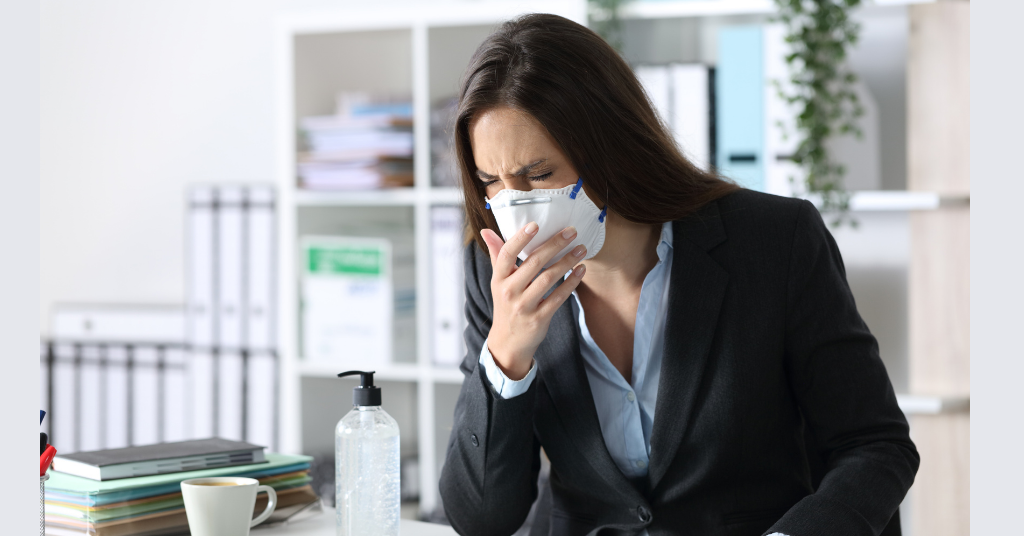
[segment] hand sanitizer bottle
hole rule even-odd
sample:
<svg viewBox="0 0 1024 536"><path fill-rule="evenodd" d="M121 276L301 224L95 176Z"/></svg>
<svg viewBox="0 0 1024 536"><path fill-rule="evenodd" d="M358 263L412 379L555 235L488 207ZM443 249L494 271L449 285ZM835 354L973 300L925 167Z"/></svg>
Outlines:
<svg viewBox="0 0 1024 536"><path fill-rule="evenodd" d="M353 393L354 408L337 423L335 440L336 470L336 516L337 536L398 536L400 513L400 456L399 429L396 421L381 408L381 389L373 384L373 372L349 371L337 375L343 377L358 374L362 380Z"/></svg>

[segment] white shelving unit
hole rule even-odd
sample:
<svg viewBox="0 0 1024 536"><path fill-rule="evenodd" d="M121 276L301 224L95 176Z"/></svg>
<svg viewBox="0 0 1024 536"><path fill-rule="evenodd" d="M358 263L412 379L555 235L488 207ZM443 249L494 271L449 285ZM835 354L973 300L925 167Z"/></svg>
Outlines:
<svg viewBox="0 0 1024 536"><path fill-rule="evenodd" d="M385 387L385 406L403 395L391 391L414 393L414 402L390 410L414 414L395 416L400 421L415 424L403 427L403 437L415 437L415 453L420 460L420 513L431 512L438 504L436 485L454 401L463 377L457 368L433 366L430 354L430 208L437 205L459 205L462 201L459 189L431 187L430 142L430 108L437 99L455 95L457 81L472 52L494 26L521 13L552 12L585 24L586 0L516 1L413 3L378 7L347 7L333 11L292 15L280 21L276 37L277 87L277 179L280 207L279 229L280 258L278 290L281 361L281 446L285 452L304 452L303 438L312 434L333 434L333 430L303 430L304 412L321 412L320 403L310 403L312 383L335 378L340 366L307 361L299 354L299 307L297 263L297 238L311 225L308 220L348 223L361 217L391 218L409 226L416 245L417 343L413 361L376 368L376 380L399 388ZM303 190L296 187L295 169L296 125L301 116L333 113L331 96L346 90L411 92L414 111L414 187L362 192L324 192ZM343 414L344 408L329 408L325 411ZM338 391L346 390L339 379Z"/></svg>
<svg viewBox="0 0 1024 536"><path fill-rule="evenodd" d="M279 340L281 352L281 445L284 452L304 452L309 431L302 426L310 412L321 412L310 384L334 379L339 366L306 361L299 354L299 307L296 239L313 225L309 221L352 221L359 218L392 219L409 226L416 245L417 327L416 352L411 361L377 368L376 380L407 388L415 402L397 410L408 412L402 436L413 437L420 468L420 513L431 512L438 504L436 485L455 400L463 375L455 368L431 364L430 302L430 210L432 206L461 204L460 190L431 186L430 139L430 109L436 99L454 95L456 82L477 44L496 24L528 11L556 13L585 24L588 11L586 0L480 1L389 4L382 7L347 6L334 11L296 14L281 20L276 33L277 92L277 166L275 174L279 190L279 224L280 264L278 268ZM297 189L295 175L296 125L301 116L333 112L332 95L345 90L407 91L414 98L414 187L365 192L316 192ZM772 0L698 0L651 1L637 0L626 4L622 16L628 20L745 18L759 20L774 11ZM945 199L932 192L857 191L850 207L858 213L886 213L936 209L948 203L969 203L969 199ZM967 409L970 401L899 395L900 406L908 413L926 414ZM869 6L920 3L914 0L865 0ZM316 430L318 434L333 434L333 429Z"/></svg>
<svg viewBox="0 0 1024 536"><path fill-rule="evenodd" d="M649 1L639 0L625 4L621 15L623 18L644 19L676 18L687 17L702 17L769 14L775 12L775 5L773 0L663 0ZM930 3L938 0L864 0L864 4L870 6L875 5L880 6L913 4L918 3Z"/></svg>

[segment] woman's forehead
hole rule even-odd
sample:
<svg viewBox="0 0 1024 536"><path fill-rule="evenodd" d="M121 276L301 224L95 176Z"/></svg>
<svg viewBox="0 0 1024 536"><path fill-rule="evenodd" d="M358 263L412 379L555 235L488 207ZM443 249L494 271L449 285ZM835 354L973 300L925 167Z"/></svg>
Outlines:
<svg viewBox="0 0 1024 536"><path fill-rule="evenodd" d="M560 155L554 142L544 127L534 118L528 114L519 110L503 107L488 110L478 115L469 125L470 139L477 167L488 173L509 173L543 159L552 159Z"/></svg>

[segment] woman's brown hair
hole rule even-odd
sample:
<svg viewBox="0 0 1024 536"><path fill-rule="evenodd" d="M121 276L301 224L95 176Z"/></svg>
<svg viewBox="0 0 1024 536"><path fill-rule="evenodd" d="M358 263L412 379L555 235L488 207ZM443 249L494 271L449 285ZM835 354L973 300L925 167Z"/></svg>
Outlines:
<svg viewBox="0 0 1024 536"><path fill-rule="evenodd" d="M500 232L492 215L484 206L483 183L476 178L476 168L469 136L469 126L474 117L488 109L504 105L530 114L544 126L583 178L585 187L612 211L635 223L661 223L687 217L705 204L740 188L714 174L700 170L683 156L669 132L659 120L630 66L594 31L565 18L548 14L529 14L504 23L482 43L473 56L462 79L454 131L455 158L465 199L467 231L466 243L473 238L484 252L488 250L479 233L484 227Z"/></svg>

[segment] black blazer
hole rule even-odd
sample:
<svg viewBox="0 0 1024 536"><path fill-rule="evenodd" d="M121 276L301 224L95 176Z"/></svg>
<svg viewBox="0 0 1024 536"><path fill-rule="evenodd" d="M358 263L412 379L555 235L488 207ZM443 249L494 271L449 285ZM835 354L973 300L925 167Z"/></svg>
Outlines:
<svg viewBox="0 0 1024 536"><path fill-rule="evenodd" d="M792 536L878 535L889 523L913 481L920 461L873 337L857 311L840 254L818 211L809 202L743 190L706 205L697 215L673 222L674 250L665 333L665 348L653 426L648 479L632 483L617 469L604 444L579 347L579 329L568 302L557 311L535 356L539 372L527 393L507 400L496 395L477 362L492 321L491 262L477 246L469 245L466 256L467 355L461 367L465 375L439 487L447 517L460 535L510 535L522 524L536 497L540 447L550 459L550 518L542 520L553 536L596 534L634 535L646 528L650 535L759 535L777 531Z"/></svg>

